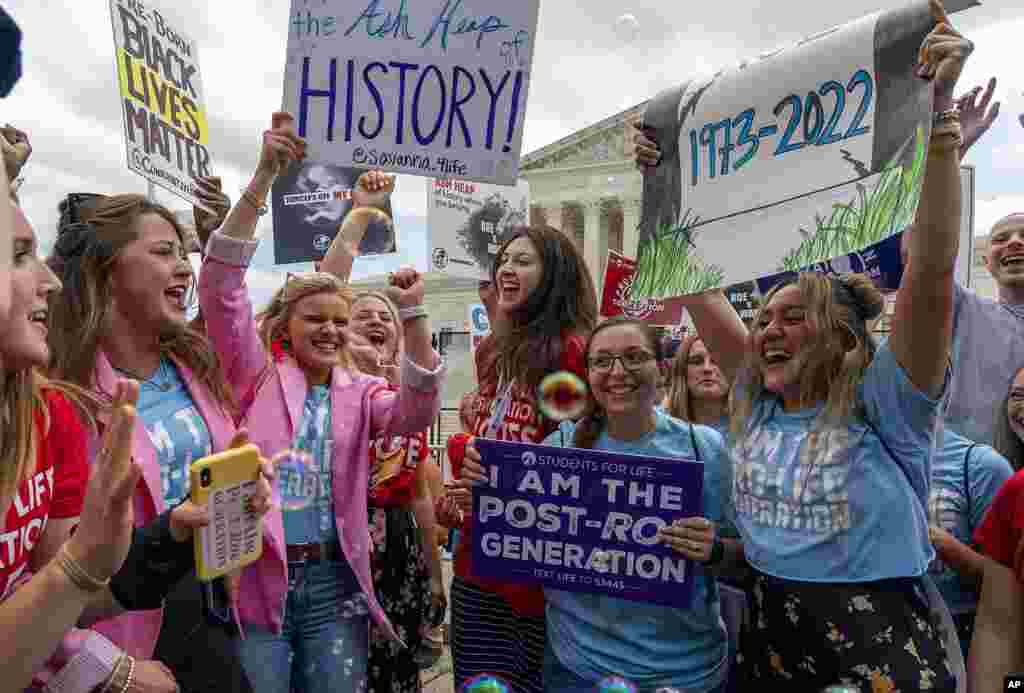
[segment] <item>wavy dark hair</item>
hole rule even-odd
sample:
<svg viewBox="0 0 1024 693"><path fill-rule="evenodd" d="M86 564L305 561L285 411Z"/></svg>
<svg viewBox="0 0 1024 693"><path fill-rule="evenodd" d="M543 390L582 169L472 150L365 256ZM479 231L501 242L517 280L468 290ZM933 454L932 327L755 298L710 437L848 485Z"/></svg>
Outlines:
<svg viewBox="0 0 1024 693"><path fill-rule="evenodd" d="M993 448L1009 462L1015 472L1024 468L1024 441L1010 428L1008 411L1013 383L1024 368L1015 371L1005 396L1001 400L995 414L995 419Z"/></svg>
<svg viewBox="0 0 1024 693"><path fill-rule="evenodd" d="M480 345L477 362L481 386L496 386L501 372L517 374L520 386L533 392L545 375L559 370L565 339L572 334L586 335L596 326L598 315L595 285L589 270L574 243L559 230L546 226L531 226L517 229L500 247L491 274L491 280L496 283L501 260L509 244L524 236L531 241L537 251L543 266L542 277L536 289L528 296L524 306L511 315L497 317L492 333Z"/></svg>
<svg viewBox="0 0 1024 693"><path fill-rule="evenodd" d="M112 270L125 246L139 238L136 222L145 215L155 215L170 224L184 245L187 235L171 211L139 195L127 194L112 196L80 196L76 209L71 196L60 205L61 221L54 250L47 263L62 281L62 291L52 296L50 303L49 343L53 357L52 370L53 375L99 395L102 400L109 400L114 393L98 392L94 377L101 338L107 328L112 297ZM226 415L233 416L237 408L215 352L202 334L183 324L177 331L159 336L161 355L175 358L193 371L197 380L211 393Z"/></svg>
<svg viewBox="0 0 1024 693"><path fill-rule="evenodd" d="M589 371L589 360L591 347L595 337L602 332L610 328L627 326L635 328L642 333L657 361L661 362L664 358L663 342L657 330L649 324L638 319L621 316L616 316L603 322L592 331L587 341L585 353ZM588 402L588 413L577 425L574 433L573 442L573 447L591 449L606 425L606 415L601 406L596 402L588 386L587 392Z"/></svg>

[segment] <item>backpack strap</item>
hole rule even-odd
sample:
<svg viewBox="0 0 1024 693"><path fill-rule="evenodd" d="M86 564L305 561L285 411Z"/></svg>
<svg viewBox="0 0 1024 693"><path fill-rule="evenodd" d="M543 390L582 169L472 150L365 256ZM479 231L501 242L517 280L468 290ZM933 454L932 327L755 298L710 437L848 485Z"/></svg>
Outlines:
<svg viewBox="0 0 1024 693"><path fill-rule="evenodd" d="M691 423L689 423L689 430L691 442L693 448L695 453L695 457L697 462L703 462L701 452L697 440L695 433L694 425Z"/></svg>

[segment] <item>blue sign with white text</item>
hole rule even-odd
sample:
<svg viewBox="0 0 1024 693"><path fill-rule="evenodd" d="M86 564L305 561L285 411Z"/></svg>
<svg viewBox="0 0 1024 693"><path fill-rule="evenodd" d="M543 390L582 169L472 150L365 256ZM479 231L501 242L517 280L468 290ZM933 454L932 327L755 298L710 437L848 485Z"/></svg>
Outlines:
<svg viewBox="0 0 1024 693"><path fill-rule="evenodd" d="M563 448L481 439L474 441L490 480L473 488L474 530L472 553L473 572L478 576L510 582L535 583L563 590L597 593L624 599L688 608L693 592L692 563L658 540L658 530L680 519L702 515L703 463L677 459L665 459L572 448Z"/></svg>

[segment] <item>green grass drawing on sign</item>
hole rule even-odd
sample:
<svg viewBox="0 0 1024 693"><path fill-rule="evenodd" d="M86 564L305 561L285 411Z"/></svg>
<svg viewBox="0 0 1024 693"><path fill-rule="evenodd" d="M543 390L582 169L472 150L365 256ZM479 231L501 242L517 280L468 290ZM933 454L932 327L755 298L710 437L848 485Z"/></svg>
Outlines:
<svg viewBox="0 0 1024 693"><path fill-rule="evenodd" d="M711 264L705 264L695 252L693 227L699 220L687 211L676 225L662 224L650 240L639 248L636 271L630 294L631 299L669 297L697 293L720 286L725 276L724 268Z"/></svg>
<svg viewBox="0 0 1024 693"><path fill-rule="evenodd" d="M903 157L903 150L897 153L869 191L863 183L856 183L856 196L847 203L835 203L828 219L816 214L814 232L798 229L805 239L785 256L776 271L797 271L819 262L860 250L910 226L919 200L927 150L924 128L919 127L916 133L914 159L909 168L897 164ZM696 251L694 227L701 221L688 209L676 225L661 225L650 239L638 248L637 267L630 293L630 299L664 298L697 293L721 286L726 273L721 266L704 263Z"/></svg>
<svg viewBox="0 0 1024 693"><path fill-rule="evenodd" d="M831 215L826 219L816 214L814 233L809 233L804 228L798 229L805 239L782 259L780 271L797 271L819 262L861 250L900 231L912 222L919 199L927 149L923 127L918 129L915 141L915 157L909 169L896 165L902 154L897 155L886 170L880 176L870 193L861 182L856 185L857 196L847 204L834 204Z"/></svg>

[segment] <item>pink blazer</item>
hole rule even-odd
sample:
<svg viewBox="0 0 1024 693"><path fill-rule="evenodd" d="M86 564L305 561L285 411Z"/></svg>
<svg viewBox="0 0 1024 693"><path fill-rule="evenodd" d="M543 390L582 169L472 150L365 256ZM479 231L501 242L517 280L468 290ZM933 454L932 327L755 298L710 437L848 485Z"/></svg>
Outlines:
<svg viewBox="0 0 1024 693"><path fill-rule="evenodd" d="M430 426L440 410L440 387L446 371L435 353L434 370L426 371L406 359L403 364L402 385L398 392L389 391L383 379L335 368L331 378L333 503L341 548L367 597L372 618L391 639L399 640L375 596L370 571L370 541L367 510L370 441L380 435L413 435ZM223 363L238 400L248 402L242 421L267 458L291 447L302 418L304 404L309 387L303 372L289 355L272 362L258 334L244 276L257 243L239 241L215 232L210 240L199 281L199 295L209 337ZM267 514L272 551L265 550L261 559L243 571L239 607L242 622L281 632L288 585L283 519L279 510ZM274 493L279 507L279 488Z"/></svg>
<svg viewBox="0 0 1024 693"><path fill-rule="evenodd" d="M138 659L152 658L162 621L162 610L127 613L113 619L96 624L93 628L103 634L130 655ZM160 471L156 450L144 426L139 422L135 426L133 452L135 461L141 466L143 475L136 493L135 510L135 525L139 527L151 521L164 510ZM213 451L221 451L228 447L236 429L230 416L195 378L191 370L177 361L176 366L209 430ZM119 377L104 353L100 352L97 359L94 382L98 391L105 394L113 394Z"/></svg>

